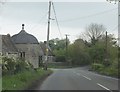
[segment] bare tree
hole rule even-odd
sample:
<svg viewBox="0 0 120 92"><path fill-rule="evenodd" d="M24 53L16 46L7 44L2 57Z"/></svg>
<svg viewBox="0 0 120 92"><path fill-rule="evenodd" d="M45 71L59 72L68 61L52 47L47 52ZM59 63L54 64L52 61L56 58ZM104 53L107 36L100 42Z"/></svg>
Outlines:
<svg viewBox="0 0 120 92"><path fill-rule="evenodd" d="M104 33L106 29L103 25L94 23L92 23L87 27L86 28L85 37L86 35L87 39L89 39L92 44L95 44L96 42L97 41L101 38Z"/></svg>
<svg viewBox="0 0 120 92"><path fill-rule="evenodd" d="M0 4L4 4L6 1L7 0L0 0Z"/></svg>
<svg viewBox="0 0 120 92"><path fill-rule="evenodd" d="M1 14L3 5L8 1L6 0L0 0L0 16Z"/></svg>

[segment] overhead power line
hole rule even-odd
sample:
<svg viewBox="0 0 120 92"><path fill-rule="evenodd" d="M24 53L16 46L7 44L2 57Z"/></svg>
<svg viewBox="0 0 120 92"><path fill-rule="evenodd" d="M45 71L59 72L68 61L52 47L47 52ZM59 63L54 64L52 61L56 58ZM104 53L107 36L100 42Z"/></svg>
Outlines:
<svg viewBox="0 0 120 92"><path fill-rule="evenodd" d="M52 3L53 9L55 17L55 18L57 25L61 38L63 39L62 34L60 30L59 24L58 21L56 14L55 8L53 2Z"/></svg>
<svg viewBox="0 0 120 92"><path fill-rule="evenodd" d="M43 22L44 18L47 17L48 12L44 14L38 22L39 24ZM35 25L30 29L32 30L38 26L37 24ZM45 26L47 22L46 20L45 24Z"/></svg>
<svg viewBox="0 0 120 92"><path fill-rule="evenodd" d="M119 8L114 8L112 9L100 12L93 14L85 16L74 18L69 19L65 20L58 21L60 22L64 22L77 21L81 19L87 18L95 16L104 14L110 12L114 11L115 10Z"/></svg>
<svg viewBox="0 0 120 92"><path fill-rule="evenodd" d="M111 31L114 31L119 28L120 24L119 24Z"/></svg>

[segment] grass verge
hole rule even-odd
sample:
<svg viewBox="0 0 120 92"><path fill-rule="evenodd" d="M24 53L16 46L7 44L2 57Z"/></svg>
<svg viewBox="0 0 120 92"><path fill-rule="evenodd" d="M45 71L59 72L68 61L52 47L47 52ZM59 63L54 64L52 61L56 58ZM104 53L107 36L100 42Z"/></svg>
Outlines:
<svg viewBox="0 0 120 92"><path fill-rule="evenodd" d="M120 78L119 76L119 72L117 68L111 66L105 67L104 65L100 64L92 64L91 69L91 71L94 71L100 74L113 77Z"/></svg>
<svg viewBox="0 0 120 92"><path fill-rule="evenodd" d="M44 71L46 70L40 69L39 69L35 71L26 71L19 73L15 75L9 76L11 75L7 76L3 76L2 79L2 88L3 92L5 90L24 90L28 88L30 87L28 86L31 86L35 80L39 79L43 79L43 77L45 77L52 73L52 71L50 70Z"/></svg>

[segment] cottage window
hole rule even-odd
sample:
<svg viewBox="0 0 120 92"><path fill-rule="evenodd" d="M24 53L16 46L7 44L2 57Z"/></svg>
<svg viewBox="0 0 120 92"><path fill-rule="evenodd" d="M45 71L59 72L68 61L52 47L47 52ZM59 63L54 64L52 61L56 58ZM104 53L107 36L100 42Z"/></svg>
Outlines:
<svg viewBox="0 0 120 92"><path fill-rule="evenodd" d="M21 51L20 56L22 59L22 53Z"/></svg>
<svg viewBox="0 0 120 92"><path fill-rule="evenodd" d="M25 58L25 52L23 52L23 58Z"/></svg>
<svg viewBox="0 0 120 92"><path fill-rule="evenodd" d="M2 52L0 52L1 57L2 56Z"/></svg>
<svg viewBox="0 0 120 92"><path fill-rule="evenodd" d="M25 59L25 52L21 52L20 54L20 58Z"/></svg>

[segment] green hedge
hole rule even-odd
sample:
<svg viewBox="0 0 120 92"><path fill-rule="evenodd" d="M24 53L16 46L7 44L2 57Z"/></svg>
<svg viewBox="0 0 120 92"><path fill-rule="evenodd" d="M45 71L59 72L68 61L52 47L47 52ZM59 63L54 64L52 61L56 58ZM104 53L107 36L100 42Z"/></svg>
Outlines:
<svg viewBox="0 0 120 92"><path fill-rule="evenodd" d="M65 62L66 61L66 57L63 55L59 56L56 56L56 60L54 61L59 62Z"/></svg>
<svg viewBox="0 0 120 92"><path fill-rule="evenodd" d="M95 63L92 64L92 69L96 71L102 71L103 70L105 66L101 64Z"/></svg>
<svg viewBox="0 0 120 92"><path fill-rule="evenodd" d="M12 75L17 73L20 72L27 70L33 69L33 68L30 63L27 62L23 60L18 58L19 59L14 60L13 58L3 57L2 58L2 73L3 77L5 75Z"/></svg>
<svg viewBox="0 0 120 92"><path fill-rule="evenodd" d="M101 70L100 73L106 75L111 76L118 77L118 69L113 68L111 67L107 67L109 68L104 68L102 72Z"/></svg>

